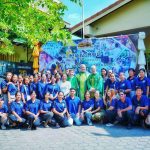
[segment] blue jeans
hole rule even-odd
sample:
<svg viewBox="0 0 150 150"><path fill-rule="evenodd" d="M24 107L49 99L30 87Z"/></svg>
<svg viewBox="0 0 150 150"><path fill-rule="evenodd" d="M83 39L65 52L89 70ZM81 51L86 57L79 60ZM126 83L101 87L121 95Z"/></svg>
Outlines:
<svg viewBox="0 0 150 150"><path fill-rule="evenodd" d="M13 123L24 124L26 121L27 120L22 117L20 117L22 120L22 122L18 122L18 120L16 116L12 114L9 116L9 118Z"/></svg>
<svg viewBox="0 0 150 150"><path fill-rule="evenodd" d="M30 115L27 116L27 118L29 122L30 127L32 128L34 125L36 127L40 125L40 121L39 117L35 120L34 116L30 114Z"/></svg>
<svg viewBox="0 0 150 150"><path fill-rule="evenodd" d="M75 125L80 126L82 124L82 120L75 115L76 114L71 114L71 118L72 118L75 124Z"/></svg>
<svg viewBox="0 0 150 150"><path fill-rule="evenodd" d="M54 114L54 118L58 124L62 127L67 127L68 125L68 120L66 116L63 117L56 114Z"/></svg>
<svg viewBox="0 0 150 150"><path fill-rule="evenodd" d="M117 115L117 112L114 110L106 110L105 115L105 123L113 123L114 122Z"/></svg>
<svg viewBox="0 0 150 150"><path fill-rule="evenodd" d="M91 121L92 119L92 113L88 112L85 112L84 115L87 121L88 126L89 125L93 122Z"/></svg>
<svg viewBox="0 0 150 150"><path fill-rule="evenodd" d="M53 112L48 112L44 114L41 114L40 116L42 121L47 121L45 122L51 121L51 120L53 116Z"/></svg>

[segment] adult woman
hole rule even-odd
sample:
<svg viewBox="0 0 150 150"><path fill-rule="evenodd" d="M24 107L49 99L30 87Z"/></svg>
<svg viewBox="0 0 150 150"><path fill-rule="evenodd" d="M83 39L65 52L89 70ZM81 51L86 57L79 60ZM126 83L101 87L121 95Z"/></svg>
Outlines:
<svg viewBox="0 0 150 150"><path fill-rule="evenodd" d="M54 119L55 119L57 123L57 127L65 127L69 125L68 122L68 118L66 116L67 109L65 100L62 98L64 98L64 94L61 90L59 93L58 91L58 97L54 102L52 112L53 110L54 115Z"/></svg>
<svg viewBox="0 0 150 150"><path fill-rule="evenodd" d="M117 115L117 100L115 96L115 90L113 89L109 89L107 93L107 96L105 100L104 99L104 103L106 107L106 109L104 119L104 123L107 123L107 126L112 126L112 125L114 122Z"/></svg>
<svg viewBox="0 0 150 150"><path fill-rule="evenodd" d="M53 116L52 107L53 102L49 100L50 93L47 92L45 95L45 97L44 101L40 103L40 116L42 120L42 121L46 122L44 123L44 127L48 127L48 124L51 123L51 120Z"/></svg>
<svg viewBox="0 0 150 150"><path fill-rule="evenodd" d="M9 117L11 121L13 124L13 126L20 126L20 125L22 126L25 122L26 120L24 116L25 111L24 108L24 104L21 100L21 92L17 92L15 95L15 102L14 100L11 104L11 113Z"/></svg>
<svg viewBox="0 0 150 150"><path fill-rule="evenodd" d="M86 120L88 125L90 126L93 125L92 122L92 113L91 113L94 106L93 100L91 99L90 98L90 93L91 92L87 91L85 93L85 97L84 95L85 98L82 104L82 110L81 115L83 120L85 121Z"/></svg>
<svg viewBox="0 0 150 150"><path fill-rule="evenodd" d="M100 98L100 94L99 91L96 91L94 95L94 106L91 112L92 114L92 120L95 121L101 121L103 119L104 115L104 105L103 100L104 99Z"/></svg>
<svg viewBox="0 0 150 150"><path fill-rule="evenodd" d="M27 119L29 123L29 128L33 129L37 129L35 128L40 125L40 121L39 117L40 113L40 100L36 99L36 95L35 91L32 91L31 95L31 99L28 101L27 101L25 109L27 117Z"/></svg>

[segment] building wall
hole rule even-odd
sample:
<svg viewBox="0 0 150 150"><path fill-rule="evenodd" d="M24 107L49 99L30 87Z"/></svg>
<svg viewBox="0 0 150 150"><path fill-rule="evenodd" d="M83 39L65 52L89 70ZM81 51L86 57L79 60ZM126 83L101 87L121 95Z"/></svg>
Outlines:
<svg viewBox="0 0 150 150"><path fill-rule="evenodd" d="M123 31L128 30L150 26L150 0L133 0L133 1L123 6L117 10L100 19L92 24L91 23L93 34L93 36L101 35L110 33Z"/></svg>

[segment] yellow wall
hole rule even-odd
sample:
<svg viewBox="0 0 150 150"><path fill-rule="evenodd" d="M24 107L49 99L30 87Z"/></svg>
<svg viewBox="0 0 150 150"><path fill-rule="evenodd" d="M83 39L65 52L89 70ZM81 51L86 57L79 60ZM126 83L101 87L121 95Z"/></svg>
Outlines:
<svg viewBox="0 0 150 150"><path fill-rule="evenodd" d="M133 0L133 1L125 5L104 17L100 19L92 24L91 23L93 34L93 36L101 35L111 33L117 32L134 29L144 27L150 26L150 0Z"/></svg>

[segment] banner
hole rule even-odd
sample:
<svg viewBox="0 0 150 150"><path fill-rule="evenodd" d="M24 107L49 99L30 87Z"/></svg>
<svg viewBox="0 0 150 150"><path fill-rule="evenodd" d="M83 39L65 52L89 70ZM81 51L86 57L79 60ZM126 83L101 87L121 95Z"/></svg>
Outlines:
<svg viewBox="0 0 150 150"><path fill-rule="evenodd" d="M84 64L88 67L87 68L89 72L92 65L97 65L97 71L100 72L102 68L110 69L117 73L124 71L123 72L127 73L128 69L132 67L132 68L136 68L137 60L137 47L138 37L137 33L132 35L124 35L112 37L102 38L84 39L74 40L74 46L68 46L66 47L61 44L63 43L57 42L59 43L53 42L49 42L42 46L43 51L41 53L39 58L40 70L40 71L44 69L46 70L50 70L52 65L56 65L57 68L61 68L64 71L70 68L74 68L77 74L80 64Z"/></svg>

